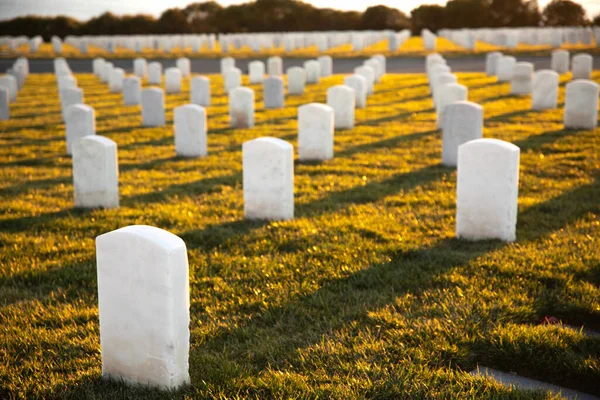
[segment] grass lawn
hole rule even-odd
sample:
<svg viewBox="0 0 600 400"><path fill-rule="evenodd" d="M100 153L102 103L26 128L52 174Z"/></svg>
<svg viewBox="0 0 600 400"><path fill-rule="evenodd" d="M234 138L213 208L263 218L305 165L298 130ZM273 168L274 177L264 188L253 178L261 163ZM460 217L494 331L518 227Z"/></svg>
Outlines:
<svg viewBox="0 0 600 400"><path fill-rule="evenodd" d="M125 105L92 75L76 75L87 103L96 109L97 133L118 142L121 206L119 210L74 210L71 161L68 156L54 75L31 75L11 110L12 119L0 123L0 398L165 398L164 393L101 381L94 239L103 233L132 224L149 224L180 235L187 245L190 265L191 313L190 387L169 396L196 398L547 398L544 393L512 391L500 385L468 374L479 364L600 395L600 339L561 325L539 325L544 316L554 316L566 324L600 330L600 132L562 130L565 75L561 78L560 111L530 112L530 98L509 96L509 87L479 73L458 74L459 82L469 87L469 99L485 106L485 136L511 141L522 149L517 243L459 241L454 238L456 172L440 165L441 141L424 74L387 75L364 110L358 110L356 129L335 132L335 159L324 163L295 163L295 220L288 222L249 222L243 220L241 143L260 136L276 136L297 145L297 106L313 101L325 103L327 87L343 82L343 76L328 77L301 96L287 98L285 110L262 110L262 90L257 85L257 127L246 130L229 130L227 104L220 77L212 76L213 106L209 108L209 156L198 160L175 157L171 110L189 100L189 81L184 83L184 94L167 95L167 128L140 128L140 107ZM600 83L600 70L593 77Z"/></svg>
<svg viewBox="0 0 600 400"><path fill-rule="evenodd" d="M324 53L320 53L316 45L286 53L284 47L265 49L259 53L255 53L248 45L236 50L232 45L227 53L223 52L218 42L212 51L206 46L198 53L194 53L191 48L173 48L169 53L159 50L144 48L140 54L130 49L118 47L112 54L102 48L92 45L88 46L88 54L82 54L77 47L64 43L62 54L56 54L51 44L47 43L41 44L37 53L30 53L28 44L19 46L15 51L8 51L8 45L0 46L0 58L13 58L17 56L24 56L30 58L53 58L57 57L78 58L93 58L98 57L131 59L135 57L156 58L174 58L185 57L218 58L229 56L239 59L272 56L276 55L288 58L315 58L323 54L329 55L335 58L364 57L380 54L388 56L403 56L420 57L432 52L425 49L423 38L419 36L408 38L397 51L390 53L387 40L373 44L360 51L354 51L351 44L341 45L330 49ZM475 50L468 50L449 40L439 37L436 51L448 57L455 57L469 55L480 55L492 51L500 51L506 54L523 55L549 55L553 49L550 45L534 45L520 44L516 49L510 49L478 41ZM575 52L585 52L591 54L600 54L600 47L595 45L571 44L565 43L562 48Z"/></svg>

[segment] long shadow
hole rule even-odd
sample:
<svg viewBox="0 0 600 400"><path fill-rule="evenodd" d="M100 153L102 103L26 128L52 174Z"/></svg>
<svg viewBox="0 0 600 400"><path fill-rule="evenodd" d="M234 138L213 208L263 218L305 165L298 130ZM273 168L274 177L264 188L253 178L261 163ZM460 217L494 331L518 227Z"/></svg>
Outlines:
<svg viewBox="0 0 600 400"><path fill-rule="evenodd" d="M28 166L57 166L55 163L57 156L51 156L49 157L31 158L13 161L5 162L0 162L0 168L5 167ZM10 148L14 146L14 144L10 144ZM1 147L5 146L0 146Z"/></svg>
<svg viewBox="0 0 600 400"><path fill-rule="evenodd" d="M416 112L420 113L431 112L435 111L434 107L429 109L421 110L417 111L403 112L390 116L372 119L368 119L363 121L361 121L355 124L357 126L374 126L378 125L382 123L397 121L402 119L406 117L412 116Z"/></svg>
<svg viewBox="0 0 600 400"><path fill-rule="evenodd" d="M33 189L38 190L42 190L50 188L60 184L67 184L72 182L72 177L68 176L69 177L60 177L38 180L29 181L19 184L7 187L0 189L0 197L4 199L14 198L26 194L29 190Z"/></svg>
<svg viewBox="0 0 600 400"><path fill-rule="evenodd" d="M516 145L522 150L520 151L538 150L542 148L547 145L553 144L561 139L578 134L578 133L582 131L574 130L562 129L560 130L548 131L538 135L532 135L524 139L512 143Z"/></svg>
<svg viewBox="0 0 600 400"><path fill-rule="evenodd" d="M532 110L528 109L526 110L520 110L507 113L498 115L491 117L485 119L485 122L505 122L513 117L529 115L527 114L533 114L537 112Z"/></svg>
<svg viewBox="0 0 600 400"><path fill-rule="evenodd" d="M375 142L371 142L351 147L347 149L337 152L335 156L339 157L352 156L356 154L360 154L371 151L383 148L393 148L401 143L420 139L440 132L436 130L414 133L407 135L401 135L386 139Z"/></svg>

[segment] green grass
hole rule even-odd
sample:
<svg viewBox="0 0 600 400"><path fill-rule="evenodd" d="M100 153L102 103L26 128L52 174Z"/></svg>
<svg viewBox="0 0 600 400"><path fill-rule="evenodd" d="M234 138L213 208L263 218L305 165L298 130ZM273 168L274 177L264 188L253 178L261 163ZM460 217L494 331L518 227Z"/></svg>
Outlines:
<svg viewBox="0 0 600 400"><path fill-rule="evenodd" d="M522 148L518 240L514 245L494 241L471 243L454 239L456 171L440 166L441 141L424 75L387 75L365 110L358 110L356 129L336 132L334 161L295 164L296 219L288 222L249 222L243 220L241 144L259 136L277 136L297 145L296 107L311 101L325 102L327 87L342 82L343 76L329 77L302 96L287 98L287 109L263 111L261 90L257 86L257 127L247 130L230 130L221 78L213 77L213 106L209 108L209 156L200 160L175 157L172 127L172 107L188 102L188 82L180 95L167 95L167 128L140 128L140 107L127 107L92 75L77 75L87 103L96 108L97 132L117 142L119 151L121 208L117 210L74 210L70 159L67 155L54 76L31 75L16 104L11 107L12 119L0 124L0 398L165 398L164 393L101 380L94 240L100 234L131 224L151 224L183 237L189 254L191 295L191 386L168 396L198 398L548 398L549 394L516 391L468 374L478 363L600 395L600 339L561 326L538 325L549 314L568 324L600 330L600 180L600 132L562 130L562 111L532 112L529 98L508 96L509 87L479 73L459 74L459 82L470 87L469 98L485 106L485 136L511 141ZM560 104L564 102L564 76L561 81Z"/></svg>

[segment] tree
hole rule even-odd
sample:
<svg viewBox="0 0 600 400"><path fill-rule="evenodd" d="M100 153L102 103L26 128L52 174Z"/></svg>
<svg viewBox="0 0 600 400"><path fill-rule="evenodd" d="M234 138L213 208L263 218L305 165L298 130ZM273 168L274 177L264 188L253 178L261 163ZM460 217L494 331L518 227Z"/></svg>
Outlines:
<svg viewBox="0 0 600 400"><path fill-rule="evenodd" d="M491 0L450 0L447 4L445 10L445 27L454 29L461 28L473 28L489 26L490 12L489 7L490 9Z"/></svg>
<svg viewBox="0 0 600 400"><path fill-rule="evenodd" d="M177 8L173 8L167 10L163 12L159 18L156 23L156 29L155 33L163 34L168 33L187 33L191 32L191 28L189 23L185 14L181 9Z"/></svg>
<svg viewBox="0 0 600 400"><path fill-rule="evenodd" d="M541 17L537 0L492 0L489 9L490 14L488 26L501 27L538 26L542 18Z"/></svg>
<svg viewBox="0 0 600 400"><path fill-rule="evenodd" d="M593 25L595 25L600 26L600 13L596 15L593 20Z"/></svg>
<svg viewBox="0 0 600 400"><path fill-rule="evenodd" d="M543 12L543 21L546 26L578 26L587 24L585 9L579 4L569 0L552 0L546 7Z"/></svg>
<svg viewBox="0 0 600 400"><path fill-rule="evenodd" d="M207 1L203 2L190 4L182 10L185 15L192 32L197 33L214 33L218 32L218 21L216 20L216 16L223 8L221 5L214 1Z"/></svg>
<svg viewBox="0 0 600 400"><path fill-rule="evenodd" d="M411 11L412 21L412 30L414 34L419 34L424 29L428 29L432 31L436 31L445 27L445 8L438 5L422 5Z"/></svg>
<svg viewBox="0 0 600 400"><path fill-rule="evenodd" d="M380 5L368 7L362 15L360 25L361 29L374 30L393 30L397 31L411 27L410 26L410 19L400 10Z"/></svg>

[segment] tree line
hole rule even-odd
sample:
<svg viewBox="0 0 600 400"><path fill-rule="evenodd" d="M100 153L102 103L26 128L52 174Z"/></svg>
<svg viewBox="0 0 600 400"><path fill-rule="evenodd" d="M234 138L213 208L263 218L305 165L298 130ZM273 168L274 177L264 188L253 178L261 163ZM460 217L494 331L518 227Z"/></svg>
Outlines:
<svg viewBox="0 0 600 400"><path fill-rule="evenodd" d="M217 33L366 30L394 30L411 29L416 35L426 28L435 31L444 28L512 27L523 26L582 26L594 23L600 25L600 14L590 21L586 18L585 8L572 0L552 0L542 11L539 7L537 0L449 0L446 6L432 5L422 5L412 11L410 16L397 9L381 5L369 7L363 12L334 10L329 8L318 8L299 0L256 0L247 3L223 7L215 1L206 1L193 3L184 8L173 8L165 10L158 18L148 15L130 15L118 16L108 12L85 21L63 16L50 17L26 16L0 22L0 35L25 35L30 37L40 35L47 41L54 35L64 38L69 35L108 35Z"/></svg>

